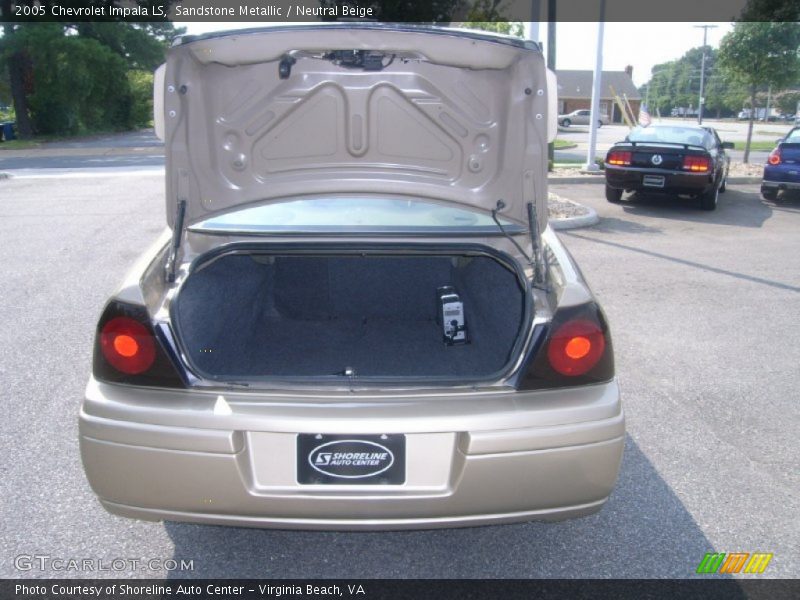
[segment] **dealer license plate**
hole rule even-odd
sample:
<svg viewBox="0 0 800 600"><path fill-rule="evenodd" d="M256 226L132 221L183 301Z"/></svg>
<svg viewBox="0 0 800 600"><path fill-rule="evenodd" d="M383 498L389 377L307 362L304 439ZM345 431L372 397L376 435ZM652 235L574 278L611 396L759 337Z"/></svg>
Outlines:
<svg viewBox="0 0 800 600"><path fill-rule="evenodd" d="M406 437L402 434L380 435L344 435L298 434L296 460L297 478L298 484L379 485L400 485L405 483L406 475L405 469Z"/></svg>
<svg viewBox="0 0 800 600"><path fill-rule="evenodd" d="M645 175L643 177L643 185L649 187L654 187L663 188L665 184L665 176Z"/></svg>

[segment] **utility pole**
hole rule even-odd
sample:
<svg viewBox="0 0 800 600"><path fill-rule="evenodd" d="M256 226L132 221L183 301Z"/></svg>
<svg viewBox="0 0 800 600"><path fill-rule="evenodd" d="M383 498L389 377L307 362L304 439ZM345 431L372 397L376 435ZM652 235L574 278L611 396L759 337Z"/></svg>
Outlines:
<svg viewBox="0 0 800 600"><path fill-rule="evenodd" d="M556 69L556 0L547 0L547 51L546 58L547 68L555 73ZM554 164L554 142L548 143L548 165Z"/></svg>
<svg viewBox="0 0 800 600"><path fill-rule="evenodd" d="M718 27L715 25L696 25L695 28L701 28L704 30L703 37L702 57L701 66L701 73L698 110L698 124L702 125L704 104L705 104L704 92L705 74L707 35L708 29L712 29Z"/></svg>
<svg viewBox="0 0 800 600"><path fill-rule="evenodd" d="M587 152L587 161L583 169L590 172L600 170L595 159L598 124L600 98L602 91L601 85L603 56L603 47L605 8L606 0L600 0L600 13L598 22L596 56L592 93L590 117L589 144Z"/></svg>
<svg viewBox="0 0 800 600"><path fill-rule="evenodd" d="M540 43L540 33L539 29L541 18L541 0L530 0L531 11L530 17L531 21L523 23L524 33L524 39Z"/></svg>

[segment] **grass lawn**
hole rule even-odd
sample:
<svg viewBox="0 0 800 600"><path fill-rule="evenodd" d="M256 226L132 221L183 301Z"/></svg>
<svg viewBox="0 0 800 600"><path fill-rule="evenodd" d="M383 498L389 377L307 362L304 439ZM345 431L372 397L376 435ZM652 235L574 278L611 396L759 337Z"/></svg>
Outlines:
<svg viewBox="0 0 800 600"><path fill-rule="evenodd" d="M567 140L556 138L554 141L554 149L559 150L567 149L576 147L578 145L575 143Z"/></svg>
<svg viewBox="0 0 800 600"><path fill-rule="evenodd" d="M750 147L751 151L771 151L777 144L773 141L752 141ZM735 150L744 150L745 148L746 142L742 141L735 141Z"/></svg>
<svg viewBox="0 0 800 600"><path fill-rule="evenodd" d="M9 141L4 141L0 142L0 153L4 150L23 150L28 149L35 148L40 146L41 142L32 140L11 140Z"/></svg>
<svg viewBox="0 0 800 600"><path fill-rule="evenodd" d="M784 130L754 130L754 134L758 135L773 136L777 139L778 137L782 137L787 132Z"/></svg>
<svg viewBox="0 0 800 600"><path fill-rule="evenodd" d="M52 142L71 141L78 141L91 139L97 136L109 135L122 132L118 130L110 130L112 129L83 132L74 135L62 134L35 135L33 139L25 140L18 139L0 142L0 153L4 150L24 150L37 148L44 144Z"/></svg>

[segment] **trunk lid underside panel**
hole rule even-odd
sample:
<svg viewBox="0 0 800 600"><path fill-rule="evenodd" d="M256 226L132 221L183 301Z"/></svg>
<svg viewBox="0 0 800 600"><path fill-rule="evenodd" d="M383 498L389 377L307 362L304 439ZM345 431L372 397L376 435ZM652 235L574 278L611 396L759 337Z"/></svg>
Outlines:
<svg viewBox="0 0 800 600"><path fill-rule="evenodd" d="M397 194L459 204L485 212L494 209L501 198L506 203L502 215L527 226L526 202L536 202L542 230L546 225L546 97L545 69L540 52L525 46L417 31L317 27L221 36L177 45L170 50L164 84L166 129L168 223L172 226L178 200L186 200L186 225L239 207L293 197L336 193ZM383 57L371 70L344 65L331 54L339 50L376 52Z"/></svg>

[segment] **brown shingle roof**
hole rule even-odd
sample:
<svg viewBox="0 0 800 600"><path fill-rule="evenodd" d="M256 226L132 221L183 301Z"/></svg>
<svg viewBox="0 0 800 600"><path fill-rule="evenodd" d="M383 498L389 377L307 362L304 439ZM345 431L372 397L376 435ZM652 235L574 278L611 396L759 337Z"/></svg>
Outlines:
<svg viewBox="0 0 800 600"><path fill-rule="evenodd" d="M591 99L593 79L593 71L587 70L557 70L558 94L559 99ZM610 85L621 98L624 93L629 100L641 100L641 96L628 73L624 71L603 71L601 82L602 90L601 99L608 100L612 99L613 95L610 90Z"/></svg>

